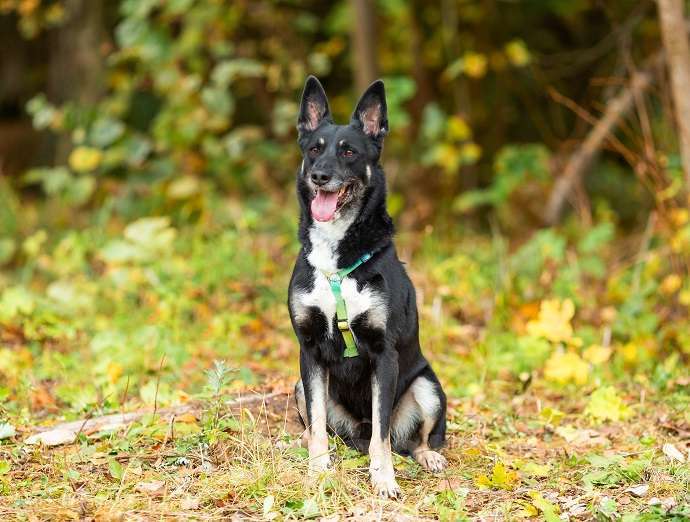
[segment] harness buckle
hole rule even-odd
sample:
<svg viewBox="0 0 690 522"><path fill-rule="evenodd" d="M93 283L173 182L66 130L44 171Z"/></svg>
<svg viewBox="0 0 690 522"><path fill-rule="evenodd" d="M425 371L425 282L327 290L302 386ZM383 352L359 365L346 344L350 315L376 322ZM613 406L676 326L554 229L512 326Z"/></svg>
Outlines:
<svg viewBox="0 0 690 522"><path fill-rule="evenodd" d="M349 325L347 319L337 319L337 323L338 329L342 332L350 330Z"/></svg>

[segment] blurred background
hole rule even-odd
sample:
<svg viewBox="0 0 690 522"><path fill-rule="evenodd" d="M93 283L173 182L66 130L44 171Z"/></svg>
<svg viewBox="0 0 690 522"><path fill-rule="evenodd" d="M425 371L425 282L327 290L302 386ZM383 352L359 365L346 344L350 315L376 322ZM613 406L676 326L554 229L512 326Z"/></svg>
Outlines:
<svg viewBox="0 0 690 522"><path fill-rule="evenodd" d="M664 2L638 0L437 0L245 1L199 0L0 0L0 375L0 395L8 411L38 413L118 408L133 397L173 402L200 388L212 359L224 359L238 369L237 386L264 386L294 378L297 348L284 306L289 270L297 251L294 177L300 161L295 129L297 103L306 75L315 73L323 82L337 120L346 122L359 94L372 79L385 78L391 125L383 160L390 188L389 207L399 230L399 250L419 289L424 343L456 398L484 393L486 378L497 378L518 390L538 381L550 386L592 386L605 380L637 380L670 387L690 356L688 257L690 246L687 191L675 117L673 63L663 45L687 30L681 17L659 24Z"/></svg>
<svg viewBox="0 0 690 522"><path fill-rule="evenodd" d="M543 516L544 520L688 520L690 405L690 216L690 57L686 0L0 0L0 517L37 520L187 518L279 520L342 514L357 521L373 509L377 519L498 520ZM333 440L337 472L312 485L304 480L307 456L289 395L298 376L298 348L286 307L289 273L298 253L295 178L301 160L295 130L299 97L307 74L321 78L337 121L345 123L364 87L379 76L386 81L390 124L383 155L398 252L417 289L422 346L448 394L448 472L439 478L424 474L411 460L396 456L395 466L406 498L383 509L371 499L366 458ZM119 412L132 412L134 421L118 425ZM31 438L60 449L28 446ZM251 402L228 406L238 393Z"/></svg>

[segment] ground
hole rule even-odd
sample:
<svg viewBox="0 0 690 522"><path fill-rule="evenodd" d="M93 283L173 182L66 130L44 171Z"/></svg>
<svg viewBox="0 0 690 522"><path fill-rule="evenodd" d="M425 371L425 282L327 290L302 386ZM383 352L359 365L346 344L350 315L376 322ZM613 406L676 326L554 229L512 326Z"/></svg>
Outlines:
<svg viewBox="0 0 690 522"><path fill-rule="evenodd" d="M373 497L367 477L368 458L331 439L335 467L321 476L310 477L290 394L298 373L296 345L285 307L288 272L297 250L293 212L266 220L263 211L227 202L214 216L202 216L193 227L162 218L110 223L87 222L68 230L37 229L22 245L22 263L0 270L0 520L318 519L333 520L509 520L529 518L551 520L690 520L690 386L685 353L671 350L665 339L683 337L681 308L657 287L654 259L639 269L626 258L604 257L590 238L572 251L555 231L545 231L509 254L498 239L479 236L441 237L432 229L398 236L398 247L418 290L423 347L449 395L447 470L439 475L428 474L409 458L394 458L403 498L394 502ZM628 307L632 289L648 293L650 301ZM63 422L74 422L72 432L55 431ZM113 415L106 425L93 426L102 415ZM30 444L32 436L42 433L43 443ZM579 271L573 272L573 256L580 256ZM122 424L117 417L138 412Z"/></svg>

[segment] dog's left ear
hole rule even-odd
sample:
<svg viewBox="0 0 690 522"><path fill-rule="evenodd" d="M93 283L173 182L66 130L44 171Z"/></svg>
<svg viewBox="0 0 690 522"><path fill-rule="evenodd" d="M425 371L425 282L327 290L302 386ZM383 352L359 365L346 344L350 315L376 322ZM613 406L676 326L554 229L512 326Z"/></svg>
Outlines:
<svg viewBox="0 0 690 522"><path fill-rule="evenodd" d="M387 107L386 102L384 84L383 80L377 80L370 85L361 97L351 118L351 123L359 126L365 134L376 140L382 139L388 131Z"/></svg>

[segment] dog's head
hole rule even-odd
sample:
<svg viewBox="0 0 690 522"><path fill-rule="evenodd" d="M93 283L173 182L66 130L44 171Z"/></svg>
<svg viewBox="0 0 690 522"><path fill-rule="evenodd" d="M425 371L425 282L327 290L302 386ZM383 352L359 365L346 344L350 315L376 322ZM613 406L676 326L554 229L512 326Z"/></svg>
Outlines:
<svg viewBox="0 0 690 522"><path fill-rule="evenodd" d="M304 157L298 180L298 190L316 221L330 221L357 207L367 188L375 181L372 177L381 175L376 168L388 126L384 84L379 80L370 85L360 99L348 125L336 125L332 120L326 95L319 81L311 75L307 80L303 92L298 122L298 141Z"/></svg>

